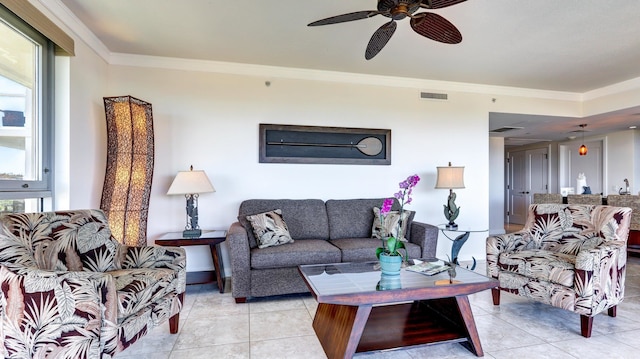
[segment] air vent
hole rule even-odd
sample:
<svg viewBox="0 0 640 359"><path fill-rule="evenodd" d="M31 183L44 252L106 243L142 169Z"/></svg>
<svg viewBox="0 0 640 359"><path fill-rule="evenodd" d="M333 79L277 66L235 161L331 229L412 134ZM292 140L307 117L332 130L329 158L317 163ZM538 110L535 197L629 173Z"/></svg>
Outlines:
<svg viewBox="0 0 640 359"><path fill-rule="evenodd" d="M448 95L446 94L439 93L421 92L421 98L426 99L446 100L448 99Z"/></svg>
<svg viewBox="0 0 640 359"><path fill-rule="evenodd" d="M518 127L505 126L492 130L489 132L502 133L514 130L519 130L524 128L522 127Z"/></svg>

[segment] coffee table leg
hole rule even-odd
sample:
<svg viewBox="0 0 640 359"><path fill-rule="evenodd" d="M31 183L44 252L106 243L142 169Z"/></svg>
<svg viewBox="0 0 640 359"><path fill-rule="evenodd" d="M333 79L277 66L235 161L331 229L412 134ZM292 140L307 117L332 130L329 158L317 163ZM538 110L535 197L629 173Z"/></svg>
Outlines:
<svg viewBox="0 0 640 359"><path fill-rule="evenodd" d="M363 331L372 308L372 305L353 306L319 303L313 323L313 327L320 342L326 354L329 359L339 359L352 358L355 353Z"/></svg>
<svg viewBox="0 0 640 359"><path fill-rule="evenodd" d="M455 298L457 303L462 320L468 334L468 341L469 348L473 353L480 357L484 356L483 350L481 344L480 339L475 322L470 304L467 296L460 296Z"/></svg>

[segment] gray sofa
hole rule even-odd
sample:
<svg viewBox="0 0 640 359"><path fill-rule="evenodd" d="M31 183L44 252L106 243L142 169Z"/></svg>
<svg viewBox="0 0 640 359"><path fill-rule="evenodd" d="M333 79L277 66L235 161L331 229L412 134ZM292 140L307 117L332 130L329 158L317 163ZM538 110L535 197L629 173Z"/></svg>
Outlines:
<svg viewBox="0 0 640 359"><path fill-rule="evenodd" d="M243 201L239 208L238 222L233 223L230 227L227 236L227 242L229 246L232 271L232 293L237 303L245 302L247 298L309 292L296 267L302 264L371 261L376 260L375 249L381 245L381 240L371 238L372 226L374 220L373 207L381 207L384 198L369 199L326 200L314 199L293 200L289 199L255 199ZM270 211L281 208L283 218L294 242L266 248L259 248L252 232L251 226L246 216ZM413 221L413 211L408 219L406 235L409 258L431 258L435 256L438 234L437 227L427 224ZM400 204L396 201L392 209L399 210Z"/></svg>

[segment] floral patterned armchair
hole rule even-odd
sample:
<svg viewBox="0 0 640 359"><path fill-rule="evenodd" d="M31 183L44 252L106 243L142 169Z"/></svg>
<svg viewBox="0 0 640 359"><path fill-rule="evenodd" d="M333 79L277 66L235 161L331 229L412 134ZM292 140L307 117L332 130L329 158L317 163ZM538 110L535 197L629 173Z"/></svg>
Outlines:
<svg viewBox="0 0 640 359"><path fill-rule="evenodd" d="M108 223L101 210L75 210L54 212L0 215L0 322L1 358L110 358L116 353L122 351L157 325L169 320L171 333L177 333L179 316L184 298L186 279L186 258L184 249L158 246L128 247L118 243L112 238Z"/></svg>
<svg viewBox="0 0 640 359"><path fill-rule="evenodd" d="M581 320L581 334L585 337L590 337L594 316L606 310L610 316L615 317L617 305L623 300L626 268L626 243L629 231L631 214L631 208L594 205L535 204L530 206L525 226L520 232L488 237L486 244L487 256L487 275L499 280L499 288L492 289L494 305L499 305L501 290L522 296L580 314Z"/></svg>

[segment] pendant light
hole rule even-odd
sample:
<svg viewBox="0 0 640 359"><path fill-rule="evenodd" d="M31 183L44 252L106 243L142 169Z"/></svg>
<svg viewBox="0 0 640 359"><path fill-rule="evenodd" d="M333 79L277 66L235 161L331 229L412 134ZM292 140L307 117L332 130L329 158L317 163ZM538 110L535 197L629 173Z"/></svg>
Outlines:
<svg viewBox="0 0 640 359"><path fill-rule="evenodd" d="M579 149L579 151L578 151L580 156L586 156L588 152L588 148L587 147L584 143L584 134L585 130L583 129L588 125L586 124L580 124L582 125L578 125L582 128L582 144Z"/></svg>

